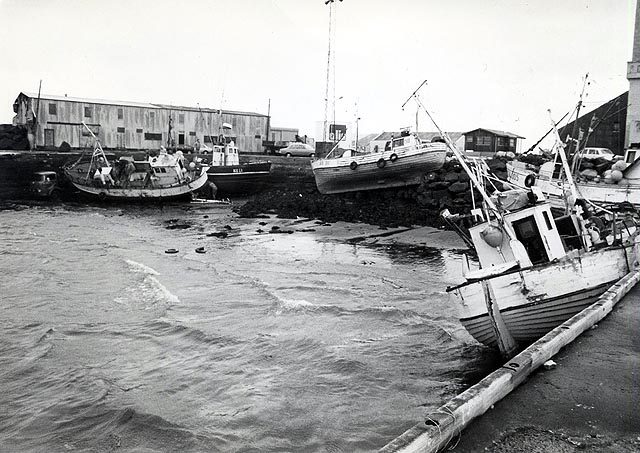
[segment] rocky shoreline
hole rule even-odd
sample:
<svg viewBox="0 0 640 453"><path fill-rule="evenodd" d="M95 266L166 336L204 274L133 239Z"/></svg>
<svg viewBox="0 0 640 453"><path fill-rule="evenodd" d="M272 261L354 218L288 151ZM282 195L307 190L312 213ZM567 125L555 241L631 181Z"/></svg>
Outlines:
<svg viewBox="0 0 640 453"><path fill-rule="evenodd" d="M474 198L478 200L480 194L471 192L469 178L455 159L447 162L440 170L426 173L421 184L417 186L328 195L319 194L308 159L268 156L272 164L270 181L265 189L247 199L235 210L241 217L254 218L266 214L274 214L281 218L312 218L332 223L338 221L367 223L385 228L421 226L429 226L439 228L450 228L439 214L446 208L452 213L464 214L469 212ZM78 157L78 153L41 153L13 151L0 156L0 200L28 200L29 182L34 171L52 170L60 173L64 164ZM499 177L506 178L506 163L497 158L488 162L490 169ZM74 194L69 190L63 190L63 200L74 201ZM265 156L244 156L244 161L264 160Z"/></svg>
<svg viewBox="0 0 640 453"><path fill-rule="evenodd" d="M448 227L439 214L446 208L452 213L467 214L472 205L473 197L478 201L479 193L472 194L468 177L456 160L450 160L438 171L425 174L422 183L416 187L396 188L328 195L319 194L312 175L298 179L292 184L290 180L276 184L269 190L259 193L237 210L241 217L257 217L262 214L273 213L282 218L294 218L298 217L315 218L328 222L344 221L349 222L362 222L386 228L392 228L400 226L429 226L439 228ZM506 163L499 159L489 161L490 169L499 176L506 177Z"/></svg>

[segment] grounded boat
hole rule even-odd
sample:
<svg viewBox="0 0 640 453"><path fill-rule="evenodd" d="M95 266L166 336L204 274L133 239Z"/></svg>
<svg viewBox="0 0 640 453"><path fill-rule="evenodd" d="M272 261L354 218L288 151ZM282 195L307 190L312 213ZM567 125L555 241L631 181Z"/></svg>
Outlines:
<svg viewBox="0 0 640 453"><path fill-rule="evenodd" d="M217 189L217 194L230 195L239 195L255 193L266 186L270 178L270 174L271 162L266 161L258 162L240 163L239 158L238 149L232 141L223 145L213 145L211 153L211 159L210 166L207 172L209 181L213 183Z"/></svg>
<svg viewBox="0 0 640 453"><path fill-rule="evenodd" d="M83 155L74 163L65 169L65 175L76 188L83 192L97 197L102 200L110 199L133 200L165 200L186 197L191 197L193 192L202 188L207 181L207 167L197 165L193 162L188 164L180 151L175 154L167 154L163 148L158 156L150 156L146 159L137 161L130 157L120 157L118 161L109 162L98 140L90 159Z"/></svg>
<svg viewBox="0 0 640 453"><path fill-rule="evenodd" d="M588 178L582 177L574 182L577 194L580 199L587 199L599 205L606 206L617 205L621 203L629 203L640 209L640 165L637 161L627 167L619 171L619 175L615 174L613 169L607 176L602 178L596 175ZM507 162L507 182L522 187L530 187L534 185L540 188L555 208L564 209L566 199L570 191L568 183L562 173L562 164L558 162L545 162L537 170L534 166L518 161ZM610 178L611 172L615 178Z"/></svg>
<svg viewBox="0 0 640 453"><path fill-rule="evenodd" d="M457 296L461 306L460 322L474 338L485 345L499 348L503 355L509 357L522 347L538 339L591 304L610 287L639 265L638 260L640 248L637 233L638 221L626 218L626 228L620 228L620 218L613 218L609 229L603 226L602 217L583 215L574 203L568 214L554 219L549 204L539 188L519 189L487 194L486 183L490 176L488 167L482 160L469 158L459 153L446 133L440 131L449 147L481 196L481 206L474 207L468 216L450 215L446 209L442 216L449 221L462 218L473 223L467 235L458 227L461 237L476 250L480 268L470 271L466 258L463 270L464 282L447 290ZM566 159L556 130L556 146L566 168ZM424 107L414 91L414 96L419 105Z"/></svg>
<svg viewBox="0 0 640 453"><path fill-rule="evenodd" d="M313 161L311 165L318 190L323 194L329 194L415 185L420 184L424 175L431 171L439 170L445 163L447 152L447 147L445 143L438 142L423 143L417 135L408 131L403 131L401 137L390 140L383 151L364 153L357 152L353 150L342 150L336 146L325 158Z"/></svg>
<svg viewBox="0 0 640 453"><path fill-rule="evenodd" d="M500 216L484 220L469 229L471 241L477 253L480 266L478 270L462 272L465 282L447 290L455 292L460 301L462 309L460 321L470 334L481 343L508 352L522 345L528 345L591 304L605 291L632 270L637 261L638 247L634 235L624 241L616 237L607 242L608 231L597 231L597 225L575 213L557 218L552 217L550 204L545 201L540 191L535 189L530 191L516 190L496 195L496 203L504 203L507 198L516 198L520 201Z"/></svg>

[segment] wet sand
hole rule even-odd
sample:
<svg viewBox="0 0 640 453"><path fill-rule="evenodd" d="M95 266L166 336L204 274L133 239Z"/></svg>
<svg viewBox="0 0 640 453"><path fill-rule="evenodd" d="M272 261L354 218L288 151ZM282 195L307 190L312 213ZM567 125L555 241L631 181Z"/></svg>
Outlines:
<svg viewBox="0 0 640 453"><path fill-rule="evenodd" d="M557 364L553 369L540 368L521 386L468 426L462 433L453 451L460 453L489 451L498 453L515 452L640 452L640 351L640 285L632 289L607 317L557 354L553 359Z"/></svg>

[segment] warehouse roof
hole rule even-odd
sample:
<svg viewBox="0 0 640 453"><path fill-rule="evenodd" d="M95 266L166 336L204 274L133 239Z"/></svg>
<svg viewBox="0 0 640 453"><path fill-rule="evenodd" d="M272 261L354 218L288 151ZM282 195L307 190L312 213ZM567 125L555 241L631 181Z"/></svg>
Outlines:
<svg viewBox="0 0 640 453"><path fill-rule="evenodd" d="M199 111L211 113L217 113L220 109L216 109L201 107L192 107L161 104L126 101L120 101L84 98L54 95L40 94L40 99L45 100L49 100L73 102L119 106L135 107L155 109L183 110L194 111ZM258 113L250 112L227 110L225 109L221 111L228 114L247 115L253 116L266 117L267 115ZM29 98L38 99L38 93L20 92Z"/></svg>

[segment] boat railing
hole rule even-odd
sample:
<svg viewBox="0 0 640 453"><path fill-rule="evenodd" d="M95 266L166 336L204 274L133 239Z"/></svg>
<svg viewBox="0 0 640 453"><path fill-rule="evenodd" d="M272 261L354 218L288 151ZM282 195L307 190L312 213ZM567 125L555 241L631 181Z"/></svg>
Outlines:
<svg viewBox="0 0 640 453"><path fill-rule="evenodd" d="M445 289L446 292L452 292L479 282L489 281L493 279L511 275L517 273L521 274L532 269L540 269L558 264L558 260L548 262L524 267L518 267L505 271L476 278L471 278L460 284L454 286L450 286ZM612 245L604 246L610 250L633 248L634 244L630 242L622 244L618 243Z"/></svg>

